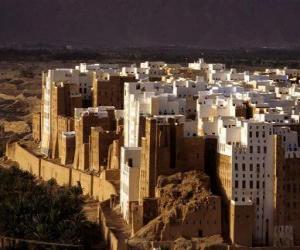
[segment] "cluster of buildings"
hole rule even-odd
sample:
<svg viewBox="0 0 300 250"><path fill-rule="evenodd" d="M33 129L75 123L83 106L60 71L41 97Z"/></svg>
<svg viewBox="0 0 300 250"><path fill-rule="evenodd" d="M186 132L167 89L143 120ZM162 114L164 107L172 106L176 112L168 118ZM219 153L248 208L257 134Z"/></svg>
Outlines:
<svg viewBox="0 0 300 250"><path fill-rule="evenodd" d="M143 62L139 65L93 64L81 64L73 69L56 69L43 72L41 112L33 115L33 139L40 144L40 152L50 159L58 160L61 164L87 172L98 174L114 169L118 174L118 182L114 183L119 189L118 202L123 219L132 229L132 236L160 214L160 196L157 188L159 176L170 176L179 172L198 171L209 176L213 195L209 195L202 206L190 217L190 221L177 219L169 222L167 235L159 240L173 240L179 229L191 238L221 234L228 244L251 247L255 246L288 247L300 245L300 105L300 69L270 69L254 72L239 72L235 69L227 69L224 64L210 64L200 59L185 66L160 62Z"/></svg>

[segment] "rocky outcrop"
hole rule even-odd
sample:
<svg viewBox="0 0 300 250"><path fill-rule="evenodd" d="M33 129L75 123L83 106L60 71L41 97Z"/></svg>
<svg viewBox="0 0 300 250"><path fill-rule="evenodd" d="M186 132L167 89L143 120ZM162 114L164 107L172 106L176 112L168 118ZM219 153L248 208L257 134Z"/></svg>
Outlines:
<svg viewBox="0 0 300 250"><path fill-rule="evenodd" d="M174 214L183 218L190 212L197 209L197 205L203 203L208 196L211 195L209 177L203 173L198 171L191 171L183 173L179 173L166 177L161 175L158 179L157 190L156 188L157 197L159 197L161 214L165 214L167 213L171 215Z"/></svg>
<svg viewBox="0 0 300 250"><path fill-rule="evenodd" d="M141 249L145 249L147 242L154 242L170 241L174 242L178 238L182 237L190 240L194 237L198 237L199 228L203 228L197 224L203 218L215 202L216 197L212 195L210 188L209 177L199 171L190 171L183 173L179 173L169 176L160 176L158 179L158 183L156 189L156 197L158 198L159 208L159 216L140 229L130 241L131 244ZM186 244L193 244L190 242L186 242ZM212 232L221 232L217 230Z"/></svg>

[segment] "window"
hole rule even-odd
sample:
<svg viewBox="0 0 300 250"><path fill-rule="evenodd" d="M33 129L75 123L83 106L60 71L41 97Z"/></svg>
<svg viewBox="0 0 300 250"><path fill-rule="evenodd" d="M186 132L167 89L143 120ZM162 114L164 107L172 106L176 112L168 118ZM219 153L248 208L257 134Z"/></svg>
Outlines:
<svg viewBox="0 0 300 250"><path fill-rule="evenodd" d="M257 146L257 153L260 153L260 146Z"/></svg>
<svg viewBox="0 0 300 250"><path fill-rule="evenodd" d="M243 179L242 184L242 188L246 188L246 183Z"/></svg>
<svg viewBox="0 0 300 250"><path fill-rule="evenodd" d="M251 190L252 188L253 190L253 181L250 181L249 185Z"/></svg>
<svg viewBox="0 0 300 250"><path fill-rule="evenodd" d="M258 180L256 183L256 188L259 189L260 184Z"/></svg>
<svg viewBox="0 0 300 250"><path fill-rule="evenodd" d="M259 205L259 198L257 196L256 201L256 205Z"/></svg>
<svg viewBox="0 0 300 250"><path fill-rule="evenodd" d="M264 146L264 151L265 155L267 152L267 148L268 147Z"/></svg>
<svg viewBox="0 0 300 250"><path fill-rule="evenodd" d="M238 163L235 163L235 170L238 171Z"/></svg>
<svg viewBox="0 0 300 250"><path fill-rule="evenodd" d="M250 171L253 171L253 164L251 162L249 169L250 167Z"/></svg>
<svg viewBox="0 0 300 250"><path fill-rule="evenodd" d="M235 188L238 188L238 181L236 179L235 184Z"/></svg>
<svg viewBox="0 0 300 250"><path fill-rule="evenodd" d="M245 171L245 164L243 162L242 166L242 170Z"/></svg>
<svg viewBox="0 0 300 250"><path fill-rule="evenodd" d="M252 138L252 131L249 132L249 137Z"/></svg>
<svg viewBox="0 0 300 250"><path fill-rule="evenodd" d="M259 132L257 130L256 132L256 136L258 139L259 135Z"/></svg>
<svg viewBox="0 0 300 250"><path fill-rule="evenodd" d="M250 146L250 153L253 153L253 146Z"/></svg>

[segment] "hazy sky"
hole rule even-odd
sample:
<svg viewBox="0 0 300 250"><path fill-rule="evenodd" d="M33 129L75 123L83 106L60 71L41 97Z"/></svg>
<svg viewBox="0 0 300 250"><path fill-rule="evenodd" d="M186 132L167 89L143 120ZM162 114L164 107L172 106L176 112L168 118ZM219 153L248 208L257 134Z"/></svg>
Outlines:
<svg viewBox="0 0 300 250"><path fill-rule="evenodd" d="M35 44L42 43L58 45L71 44L79 46L116 46L180 45L221 48L236 47L260 47L264 46L281 47L300 46L300 0L0 0L0 44Z"/></svg>

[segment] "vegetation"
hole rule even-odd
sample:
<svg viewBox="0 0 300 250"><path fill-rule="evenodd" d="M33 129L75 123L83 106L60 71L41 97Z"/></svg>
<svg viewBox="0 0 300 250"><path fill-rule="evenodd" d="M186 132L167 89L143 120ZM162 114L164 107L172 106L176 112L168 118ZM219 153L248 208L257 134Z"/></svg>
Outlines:
<svg viewBox="0 0 300 250"><path fill-rule="evenodd" d="M28 172L25 172L16 167L12 167L8 169L0 168L0 235L22 239L26 239L49 242L89 246L95 238L99 239L100 235L96 224L88 222L83 212L84 199L82 192L81 187L74 187L70 188L57 186L55 180L50 180L47 182L41 182Z"/></svg>

